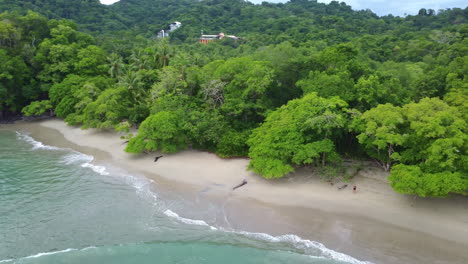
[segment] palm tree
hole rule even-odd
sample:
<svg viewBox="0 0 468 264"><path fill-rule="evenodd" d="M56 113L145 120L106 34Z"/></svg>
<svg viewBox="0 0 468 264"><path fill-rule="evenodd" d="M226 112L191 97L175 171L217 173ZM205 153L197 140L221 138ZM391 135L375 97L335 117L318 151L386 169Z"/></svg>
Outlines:
<svg viewBox="0 0 468 264"><path fill-rule="evenodd" d="M124 66L123 60L118 54L112 53L107 59L109 63L109 70L108 72L112 78L117 78L122 74Z"/></svg>
<svg viewBox="0 0 468 264"><path fill-rule="evenodd" d="M119 84L123 85L123 86L127 87L128 90L138 90L140 86L141 76L139 73L128 68L132 68L130 67L132 66L128 67L127 68L121 76L119 78Z"/></svg>
<svg viewBox="0 0 468 264"><path fill-rule="evenodd" d="M167 41L163 40L164 41L160 41L156 47L156 58L155 56L157 66L160 68L162 68L169 65L170 58L173 56L173 52L169 45Z"/></svg>
<svg viewBox="0 0 468 264"><path fill-rule="evenodd" d="M136 70L147 69L151 68L150 62L147 55L139 50L138 51L134 51L130 56L130 61L132 65L132 67Z"/></svg>
<svg viewBox="0 0 468 264"><path fill-rule="evenodd" d="M126 87L129 91L135 102L143 102L147 92L143 89L142 76L140 72L132 70L133 66L128 66L124 69L124 73L119 77L119 85Z"/></svg>

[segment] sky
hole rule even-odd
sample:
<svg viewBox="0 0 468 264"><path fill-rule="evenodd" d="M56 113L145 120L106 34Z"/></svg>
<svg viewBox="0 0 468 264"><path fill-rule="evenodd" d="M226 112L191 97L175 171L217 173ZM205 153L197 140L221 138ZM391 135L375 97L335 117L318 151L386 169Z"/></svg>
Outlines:
<svg viewBox="0 0 468 264"><path fill-rule="evenodd" d="M456 7L465 8L468 4L468 0L342 0L340 2L345 2L355 10L369 9L379 15L383 15L392 14L396 16L403 16L406 14L414 15L418 13L419 9L423 8L436 10ZM104 4L111 4L117 2L119 0L99 0ZM287 2L287 0L270 0L266 2L278 3L279 2ZM248 0L251 2L256 3L260 3L264 0ZM318 0L318 2L328 3L332 0Z"/></svg>
<svg viewBox="0 0 468 264"><path fill-rule="evenodd" d="M436 11L440 9L452 8L457 7L464 8L468 5L468 1L464 0L344 0L344 2L351 6L355 10L370 9L375 13L379 15L383 15L392 14L396 16L404 16L405 13L411 15L416 15L421 8L432 9ZM318 2L328 3L332 0L318 0Z"/></svg>

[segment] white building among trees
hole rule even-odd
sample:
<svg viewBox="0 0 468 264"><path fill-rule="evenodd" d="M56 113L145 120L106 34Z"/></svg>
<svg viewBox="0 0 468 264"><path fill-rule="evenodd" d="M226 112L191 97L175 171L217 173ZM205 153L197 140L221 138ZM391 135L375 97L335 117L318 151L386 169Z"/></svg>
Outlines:
<svg viewBox="0 0 468 264"><path fill-rule="evenodd" d="M170 33L176 30L182 26L182 23L177 21L175 21L169 25L169 28L164 29L158 32L157 38L163 38L168 37Z"/></svg>

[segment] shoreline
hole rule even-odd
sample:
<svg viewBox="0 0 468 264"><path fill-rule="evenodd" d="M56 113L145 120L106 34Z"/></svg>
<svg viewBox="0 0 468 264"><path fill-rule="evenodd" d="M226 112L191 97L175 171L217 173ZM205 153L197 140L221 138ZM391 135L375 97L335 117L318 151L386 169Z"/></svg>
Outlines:
<svg viewBox="0 0 468 264"><path fill-rule="evenodd" d="M229 225L251 231L268 231L278 234L285 232L291 232L307 239L316 240L334 249L360 259L374 261L378 263L392 263L392 253L398 254L396 261L403 263L422 263L424 257L440 259L432 263L461 263L468 261L468 254L464 250L468 245L468 197L456 196L443 199L432 198L418 199L395 193L386 181L386 173L375 167L367 167L359 172L343 190L337 190L338 184L334 186L322 181L308 169L300 169L289 177L277 180L266 180L246 170L248 159L222 159L210 153L189 150L174 154L166 154L155 163L153 157L160 154L143 155L128 154L123 151L123 142L116 133L93 130L85 130L68 126L61 120L54 119L29 123L21 123L5 126L17 129L24 129L32 133L34 137L50 145L67 143L46 135L45 131L56 130L67 141L79 146L79 151L97 156L99 161L108 161L130 171L138 171L161 185L157 188L167 187L178 195L183 192L186 199L202 199L196 206L218 206L229 207L224 213L229 215ZM402 244L389 246L383 259L375 251L390 241ZM239 184L244 179L249 183L233 192L232 187ZM269 214L269 224L261 222L265 214ZM358 191L355 195L351 187L356 183ZM415 255L403 250L408 246ZM361 250L360 255L352 254L357 250ZM416 256L427 254L417 261ZM188 217L204 216L195 214ZM317 214L322 218L317 220ZM244 219L249 214L249 220Z"/></svg>

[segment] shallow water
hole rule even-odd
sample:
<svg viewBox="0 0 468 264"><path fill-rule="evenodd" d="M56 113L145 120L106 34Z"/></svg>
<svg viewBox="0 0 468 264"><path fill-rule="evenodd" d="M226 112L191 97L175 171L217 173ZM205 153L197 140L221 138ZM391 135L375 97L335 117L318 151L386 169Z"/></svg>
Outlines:
<svg viewBox="0 0 468 264"><path fill-rule="evenodd" d="M352 257L327 248L319 242L305 240L295 235L273 236L267 234L230 230L207 223L201 220L182 218L170 208L171 202L159 197L151 181L143 177L135 176L107 164L96 164L91 156L73 150L47 146L20 132L0 131L0 263L222 263L362 263Z"/></svg>

